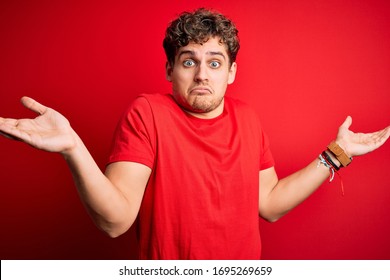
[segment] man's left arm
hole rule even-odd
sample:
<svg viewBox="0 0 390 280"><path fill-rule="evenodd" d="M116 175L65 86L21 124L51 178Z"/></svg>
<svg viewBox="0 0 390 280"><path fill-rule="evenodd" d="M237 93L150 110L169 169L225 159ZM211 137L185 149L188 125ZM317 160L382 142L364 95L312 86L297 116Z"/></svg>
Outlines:
<svg viewBox="0 0 390 280"><path fill-rule="evenodd" d="M333 152L328 149L327 153L330 157L330 161L327 159L317 159L302 169L282 179L279 179L274 168L272 167L259 172L259 186L260 190L259 201L259 213L265 219L272 222L279 219L306 199L329 177L330 168L334 168L330 162L334 163L336 167L347 164L350 158L368 153L378 148L386 142L390 135L390 126L376 132L364 134L365 133L355 133L348 129L352 123L352 118L348 117L340 127L335 142L334 147L330 147Z"/></svg>

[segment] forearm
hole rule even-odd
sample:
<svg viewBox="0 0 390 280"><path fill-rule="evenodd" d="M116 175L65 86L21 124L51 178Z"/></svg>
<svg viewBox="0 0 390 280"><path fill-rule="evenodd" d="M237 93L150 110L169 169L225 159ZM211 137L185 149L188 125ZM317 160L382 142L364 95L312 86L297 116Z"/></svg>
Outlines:
<svg viewBox="0 0 390 280"><path fill-rule="evenodd" d="M132 220L125 217L124 213L130 213L128 204L125 197L118 188L116 188L100 169L87 149L80 138L75 134L76 143L74 147L62 154L70 169L81 200L95 223L98 227L111 236L117 236L126 230L131 226Z"/></svg>
<svg viewBox="0 0 390 280"><path fill-rule="evenodd" d="M276 221L301 203L317 190L326 179L330 177L329 168L324 166L323 164L319 164L319 159L316 159L304 168L280 180L276 179L273 185L273 188L267 191L260 203L260 212L261 216L270 221Z"/></svg>

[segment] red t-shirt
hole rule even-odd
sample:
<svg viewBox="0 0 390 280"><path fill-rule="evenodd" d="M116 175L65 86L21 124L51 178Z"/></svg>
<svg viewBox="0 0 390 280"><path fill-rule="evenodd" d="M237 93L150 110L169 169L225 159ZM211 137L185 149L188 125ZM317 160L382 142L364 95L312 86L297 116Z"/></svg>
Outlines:
<svg viewBox="0 0 390 280"><path fill-rule="evenodd" d="M122 161L138 162L152 168L152 173L147 185L137 221L140 253L140 259L260 259L261 245L259 229L258 199L259 195L259 171L273 166L274 162L269 147L268 141L260 125L255 112L239 101L225 96L224 110L221 115L213 119L200 119L190 115L181 109L170 94L149 94L138 97L129 107L118 126L115 135L109 162Z"/></svg>

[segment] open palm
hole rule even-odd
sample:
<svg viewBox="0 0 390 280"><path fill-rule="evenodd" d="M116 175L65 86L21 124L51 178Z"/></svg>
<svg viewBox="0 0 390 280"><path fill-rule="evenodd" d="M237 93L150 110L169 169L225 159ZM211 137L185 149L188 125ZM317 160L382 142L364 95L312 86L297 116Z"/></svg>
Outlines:
<svg viewBox="0 0 390 280"><path fill-rule="evenodd" d="M9 138L22 141L36 148L47 151L54 152L63 152L73 147L75 143L74 134L68 120L62 115L56 111L43 105L28 97L23 97L21 100L22 104L29 109L40 115L33 119L22 119L0 118L0 133Z"/></svg>
<svg viewBox="0 0 390 280"><path fill-rule="evenodd" d="M370 133L355 133L348 129L352 123L352 118L348 116L342 125L340 126L336 140L336 141L345 151L350 157L356 156L363 155L372 151L378 148L386 142L390 135L390 126L378 131Z"/></svg>

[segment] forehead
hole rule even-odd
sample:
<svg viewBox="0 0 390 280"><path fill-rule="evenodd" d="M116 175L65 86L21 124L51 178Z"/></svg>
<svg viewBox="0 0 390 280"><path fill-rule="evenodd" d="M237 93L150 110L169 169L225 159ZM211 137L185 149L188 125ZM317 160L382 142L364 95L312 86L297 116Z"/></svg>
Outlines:
<svg viewBox="0 0 390 280"><path fill-rule="evenodd" d="M178 58L183 55L198 56L207 55L211 56L216 55L222 55L226 60L227 56L228 58L227 51L225 44L221 43L219 38L217 37L213 37L208 40L204 43L200 44L200 43L191 42L187 45L180 48L178 50L176 55Z"/></svg>

